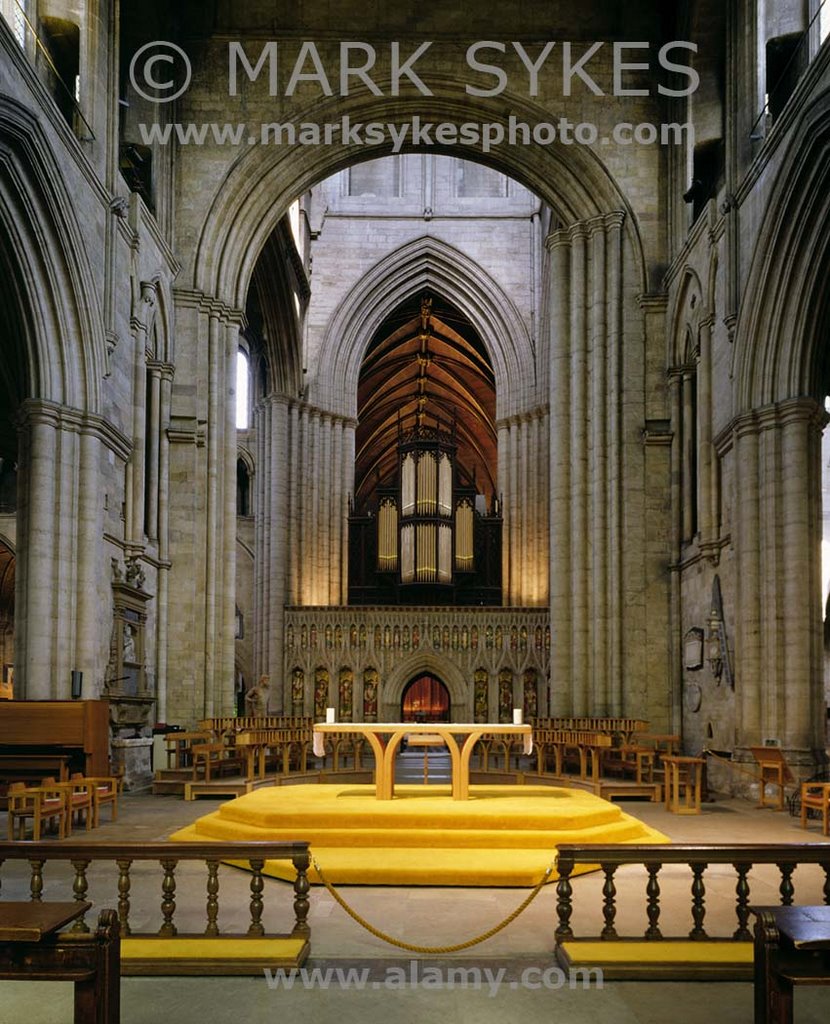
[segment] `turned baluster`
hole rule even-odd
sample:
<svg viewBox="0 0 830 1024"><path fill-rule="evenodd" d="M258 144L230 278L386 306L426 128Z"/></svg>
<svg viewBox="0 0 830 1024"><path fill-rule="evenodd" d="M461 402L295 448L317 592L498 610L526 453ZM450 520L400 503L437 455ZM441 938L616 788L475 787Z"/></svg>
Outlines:
<svg viewBox="0 0 830 1024"><path fill-rule="evenodd" d="M309 909L308 893L310 888L307 873L310 861L308 853L296 854L292 859L296 872L294 883L294 902L295 924L291 934L307 936L311 933L307 920Z"/></svg>
<svg viewBox="0 0 830 1024"><path fill-rule="evenodd" d="M264 886L262 871L264 859L252 859L249 861L252 873L250 884L251 899L250 904L251 923L248 929L248 935L264 936L264 928L261 922L263 907L262 893Z"/></svg>
<svg viewBox="0 0 830 1024"><path fill-rule="evenodd" d="M738 878L736 886L736 912L738 927L733 935L733 939L748 941L753 939L752 933L748 927L750 888L746 878L753 865L749 863L737 863L733 865L738 874Z"/></svg>
<svg viewBox="0 0 830 1024"><path fill-rule="evenodd" d="M31 870L30 885L30 897L31 901L38 902L42 902L43 880L43 870L44 860L30 859L29 861Z"/></svg>
<svg viewBox="0 0 830 1024"><path fill-rule="evenodd" d="M794 864L778 863L778 867L781 874L781 882L779 888L782 906L791 906L793 903L794 891L794 886L792 882L792 877L795 866Z"/></svg>
<svg viewBox="0 0 830 1024"><path fill-rule="evenodd" d="M208 874L206 886L207 896L206 910L207 914L207 924L204 935L213 936L219 935L219 929L217 924L219 908L218 896L219 886L219 880L218 875L219 863L218 859L207 859Z"/></svg>
<svg viewBox="0 0 830 1024"><path fill-rule="evenodd" d="M705 886L703 880L703 873L708 865L704 863L691 863L691 868L693 875L693 880L691 888L692 900L692 916L694 925L688 936L692 939L704 939L708 937L703 925L705 917Z"/></svg>
<svg viewBox="0 0 830 1024"><path fill-rule="evenodd" d="M570 920L573 912L572 897L572 888L570 877L574 865L572 859L566 859L560 855L557 861L557 870L559 877L557 884L557 909L558 923L555 933L556 942L561 944L564 940L573 939L574 935L570 925Z"/></svg>
<svg viewBox="0 0 830 1024"><path fill-rule="evenodd" d="M826 905L830 905L830 863L823 863L821 866L825 873L825 881L823 889L824 902Z"/></svg>
<svg viewBox="0 0 830 1024"><path fill-rule="evenodd" d="M177 935L177 929L173 921L176 906L175 899L176 884L174 874L177 863L177 859L163 859L159 861L165 872L162 887L162 897L161 909L163 917L163 923L158 932L159 936L170 937Z"/></svg>
<svg viewBox="0 0 830 1024"><path fill-rule="evenodd" d="M615 926L616 908L615 904L616 890L614 879L616 865L610 864L602 864L601 867L605 875L605 880L602 891L603 895L603 916L605 923L601 933L601 939L614 939L618 938Z"/></svg>
<svg viewBox="0 0 830 1024"><path fill-rule="evenodd" d="M75 871L75 878L73 884L74 900L78 902L85 902L88 889L88 881L86 875L86 871L90 863L90 859L72 859L71 863ZM90 929L86 922L83 914L73 924L71 931L79 933L88 933Z"/></svg>
<svg viewBox="0 0 830 1024"><path fill-rule="evenodd" d="M646 888L647 902L647 911L648 927L645 932L645 938L655 940L662 939L662 933L658 925L660 914L660 889L658 874L662 866L661 864L646 864L646 869L648 873L648 879Z"/></svg>
<svg viewBox="0 0 830 1024"><path fill-rule="evenodd" d="M130 903L130 892L131 882L130 875L131 859L117 859L117 865L119 869L118 888L118 912L121 936L129 935L131 931L129 923Z"/></svg>

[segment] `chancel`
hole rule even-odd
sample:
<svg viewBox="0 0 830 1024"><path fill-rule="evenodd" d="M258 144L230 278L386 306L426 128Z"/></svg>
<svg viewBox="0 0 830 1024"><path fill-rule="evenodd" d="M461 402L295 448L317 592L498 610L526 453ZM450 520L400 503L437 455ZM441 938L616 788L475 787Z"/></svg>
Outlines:
<svg viewBox="0 0 830 1024"><path fill-rule="evenodd" d="M823 838L828 826L827 728L830 699L830 404L830 0L504 3L497 5L148 1L0 0L0 779L25 835L75 827L129 828L131 813L203 840L210 890L216 883L214 843L238 839L253 862L253 932L261 925L262 861L245 840L284 843L305 956L309 877L295 822L342 859L333 878L357 879L348 801L363 808L362 849L402 866L402 893L430 881L429 850L440 850L448 889L468 851L480 848L490 884L506 876L510 850L529 852L519 876L524 885L560 845L573 847L562 864L593 864L583 847L606 840L603 939L613 939L619 843L756 839L715 834L710 797L761 821L782 845ZM554 868L538 896L560 906L559 946L579 939L579 884ZM736 941L749 942L749 865L780 863L737 853L710 862L737 867L728 902ZM658 852L639 860L650 939L661 937ZM789 900L795 863L818 894L819 853L790 854L770 890ZM693 926L705 932L701 852L690 854ZM368 805L391 736L400 746L381 780L390 798ZM500 816L504 789L524 787L535 802ZM234 796L199 822L193 800ZM423 809L445 796L456 826ZM120 896L129 917L130 871L122 868ZM84 902L86 869L76 867L75 897ZM476 735L469 763L455 735ZM118 812L116 823L95 814L102 800ZM493 817L479 829L476 794ZM176 909L165 899L167 938Z"/></svg>

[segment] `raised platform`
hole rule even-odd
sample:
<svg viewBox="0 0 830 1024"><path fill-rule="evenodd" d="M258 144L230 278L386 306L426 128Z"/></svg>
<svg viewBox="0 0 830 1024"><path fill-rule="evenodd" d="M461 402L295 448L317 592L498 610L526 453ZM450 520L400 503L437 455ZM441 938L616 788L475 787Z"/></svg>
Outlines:
<svg viewBox="0 0 830 1024"><path fill-rule="evenodd" d="M451 800L449 786L406 785L398 787L393 801L376 801L372 785L302 785L262 788L233 800L170 837L182 841L229 840L304 840L310 842L312 855L331 883L387 885L534 886L554 860L557 843L643 843L668 842L667 838L621 810L618 806L584 791L546 786L475 785L468 801ZM267 862L265 872L278 878L294 879L290 863ZM316 871L311 870L309 880L319 882Z"/></svg>

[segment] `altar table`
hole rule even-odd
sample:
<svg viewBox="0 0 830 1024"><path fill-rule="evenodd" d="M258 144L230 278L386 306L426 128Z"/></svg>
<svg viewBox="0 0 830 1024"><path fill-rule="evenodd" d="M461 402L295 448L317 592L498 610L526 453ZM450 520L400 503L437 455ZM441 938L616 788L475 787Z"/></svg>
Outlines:
<svg viewBox="0 0 830 1024"><path fill-rule="evenodd" d="M355 733L365 736L372 748L375 758L376 799L387 800L394 798L395 772L395 758L401 743L406 735L424 733L440 737L450 753L452 769L452 799L465 800L469 798L469 782L470 760L474 746L485 735L522 737L524 742L523 751L527 756L533 750L532 727L528 725L481 723L473 724L451 723L341 723L316 723L313 734L313 749L316 756L324 756L325 735L335 733ZM460 746L458 737L465 737Z"/></svg>

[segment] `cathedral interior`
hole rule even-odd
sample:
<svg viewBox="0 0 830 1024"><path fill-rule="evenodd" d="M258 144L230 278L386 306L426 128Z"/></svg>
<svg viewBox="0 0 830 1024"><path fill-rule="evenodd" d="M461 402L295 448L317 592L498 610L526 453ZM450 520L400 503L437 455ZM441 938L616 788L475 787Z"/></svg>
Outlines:
<svg viewBox="0 0 830 1024"><path fill-rule="evenodd" d="M647 723L652 734L678 737L677 757L711 755L708 783L734 817L685 819L637 808L648 828L681 842L801 842L796 826L743 811L759 750L774 750L796 785L827 770L830 706L830 0L610 0L503 0L502 4L329 0L0 0L0 709L42 701L103 703L112 768L137 792L149 787L152 732L245 715L253 686L269 715L332 726L404 723L464 728L604 719ZM142 989L135 978L125 1019L217 1020L210 993L251 999L243 987ZM671 996L648 1017L649 995L616 989L609 1002L566 1003L570 1020L679 1021ZM131 839L190 825L196 812L134 802ZM688 1001L688 1020L749 1020L729 987ZM472 928L516 902L463 891L454 905ZM402 889L371 909L418 926L427 906ZM320 994L310 1004L286 993L287 1017L342 1020ZM748 938L746 873L725 897ZM316 950L366 952L333 925ZM696 925L705 914L699 871L691 888ZM208 925L216 924L216 871L208 880ZM826 1020L826 994L798 1019ZM648 914L653 931L659 912L653 870ZM600 893L611 932L613 880ZM438 934L448 941L452 915L443 904ZM28 1024L41 1024L33 1001L22 1000ZM782 869L781 901L788 902L792 869ZM169 869L161 909L172 922ZM250 905L260 914L258 868ZM76 865L75 903L87 885Z"/></svg>
<svg viewBox="0 0 830 1024"><path fill-rule="evenodd" d="M754 744L778 745L803 774L825 760L828 691L825 634L828 349L830 13L815 0L600 4L512 4L461 12L435 4L360 10L322 3L107 3L102 0L3 0L0 24L0 345L0 639L4 694L21 700L111 697L121 736L141 736L150 726L232 714L259 675L271 677L270 711L319 718L332 705L343 720L396 720L404 707L455 721L507 721L514 707L530 717L628 714L681 736L688 752L708 746L742 759ZM149 80L177 90L173 103L136 85L136 55L164 39L184 53L187 72L156 62ZM510 122L514 140L457 144L469 127ZM268 145L216 133L240 123L273 128ZM397 141L379 129L418 118L434 127ZM584 141L550 139L565 118ZM468 45L509 36L474 57ZM417 66L401 62L428 39Z"/></svg>

